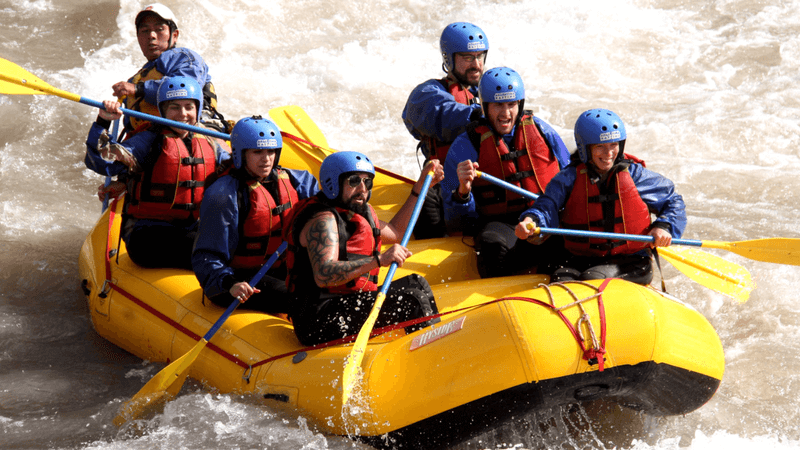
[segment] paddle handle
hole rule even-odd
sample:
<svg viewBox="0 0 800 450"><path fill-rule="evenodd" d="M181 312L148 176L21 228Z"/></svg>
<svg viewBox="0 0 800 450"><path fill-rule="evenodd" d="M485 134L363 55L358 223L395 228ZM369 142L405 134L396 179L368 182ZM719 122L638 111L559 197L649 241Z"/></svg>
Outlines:
<svg viewBox="0 0 800 450"><path fill-rule="evenodd" d="M285 240L261 268L251 280L249 284L252 286L256 285L276 261L287 247L288 244ZM238 299L235 299L226 310L203 337L208 342L224 323L227 319L241 303Z"/></svg>
<svg viewBox="0 0 800 450"><path fill-rule="evenodd" d="M112 140L116 140L118 135L119 130L119 126L120 120L118 119L113 122L111 138ZM108 206L110 195L106 193L103 201L102 208L102 212L105 212ZM107 175L105 178L104 186L108 187L112 181L110 176Z"/></svg>
<svg viewBox="0 0 800 450"><path fill-rule="evenodd" d="M108 206L110 197L109 193L106 193L102 204L102 211L100 212L105 212ZM104 183L104 187L108 187L110 184L112 180L110 176L106 176L105 179Z"/></svg>

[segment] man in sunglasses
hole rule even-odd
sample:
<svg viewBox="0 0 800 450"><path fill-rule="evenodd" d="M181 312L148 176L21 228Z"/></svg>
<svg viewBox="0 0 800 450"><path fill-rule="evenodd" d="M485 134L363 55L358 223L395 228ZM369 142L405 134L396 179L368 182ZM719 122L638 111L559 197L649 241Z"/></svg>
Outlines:
<svg viewBox="0 0 800 450"><path fill-rule="evenodd" d="M447 75L441 79L431 79L419 85L411 92L401 116L410 134L418 141L417 150L422 152L426 160L437 159L443 164L449 148L456 137L465 131L467 125L482 116L477 89L483 71L489 44L485 33L478 26L465 22L456 22L445 27L440 37L440 48L443 61L442 68ZM446 234L442 199L440 187L430 189L414 233L417 239L441 237Z"/></svg>
<svg viewBox="0 0 800 450"><path fill-rule="evenodd" d="M296 334L303 345L315 345L357 333L368 317L377 296L379 268L396 262L400 267L411 254L409 250L396 243L402 240L427 172L433 169L434 175L431 185L435 185L443 179L443 168L437 160L429 162L416 184L412 187L409 197L388 224L380 220L369 202L375 174L374 166L368 157L358 152L337 152L325 158L320 168L321 193L297 203L282 236L289 244L286 263L288 271L287 286L293 301L290 313ZM375 325L378 328L438 313L430 287L425 279L418 275L410 275L392 282ZM406 332L413 332L433 322L406 327ZM381 243L395 243L382 254Z"/></svg>

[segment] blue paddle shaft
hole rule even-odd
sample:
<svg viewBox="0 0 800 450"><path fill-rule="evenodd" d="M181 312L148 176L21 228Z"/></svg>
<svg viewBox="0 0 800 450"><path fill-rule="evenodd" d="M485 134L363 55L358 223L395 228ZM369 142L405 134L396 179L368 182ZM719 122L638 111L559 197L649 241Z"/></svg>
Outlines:
<svg viewBox="0 0 800 450"><path fill-rule="evenodd" d="M288 243L284 241L266 263L260 269L250 282L250 286L255 286L277 260L281 254L287 247ZM241 302L237 299L235 299L226 310L210 329L203 338L204 340L209 341L238 306Z"/></svg>
<svg viewBox="0 0 800 450"><path fill-rule="evenodd" d="M485 180L532 200L536 200L539 196L538 195L521 188L484 172L479 172L479 177L485 179Z"/></svg>
<svg viewBox="0 0 800 450"><path fill-rule="evenodd" d="M599 232L552 228L538 228L542 234L551 234L567 236L585 237L602 239L619 240L646 242L654 242L654 236L648 235L638 235L617 233ZM702 247L702 241L685 239L672 239L672 244L679 245Z"/></svg>
<svg viewBox="0 0 800 450"><path fill-rule="evenodd" d="M433 173L429 173L426 177L421 188L418 199L413 210L400 245L405 247L408 243L421 210L430 185L433 177ZM386 295L387 292L396 270L398 266L397 262L392 262L387 273L383 286L381 288L380 292Z"/></svg>
<svg viewBox="0 0 800 450"><path fill-rule="evenodd" d="M205 128L194 126L156 116L154 116L125 108L127 109L122 109L123 114L129 115L143 120L158 123L164 125L214 137L215 137L225 140L230 140L230 135ZM105 110L103 103L83 97L81 97L79 101L84 104Z"/></svg>
<svg viewBox="0 0 800 450"><path fill-rule="evenodd" d="M637 235L613 233L549 228L539 228L539 231L544 234L551 234L568 236L583 237L617 240L623 240L645 242L654 242L655 237L648 235ZM535 200L540 196L530 192L491 175L481 172L479 176L492 183L505 188L527 198ZM680 239L672 239L672 244L679 245L702 247L702 241L698 240Z"/></svg>

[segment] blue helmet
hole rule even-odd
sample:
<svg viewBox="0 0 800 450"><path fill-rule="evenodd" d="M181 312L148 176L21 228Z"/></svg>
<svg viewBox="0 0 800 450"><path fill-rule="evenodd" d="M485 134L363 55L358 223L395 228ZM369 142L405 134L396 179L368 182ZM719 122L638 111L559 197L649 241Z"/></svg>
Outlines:
<svg viewBox="0 0 800 450"><path fill-rule="evenodd" d="M520 75L515 71L507 67L500 67L487 70L480 79L479 88L479 95L483 111L484 117L488 117L488 103L498 103L519 102L519 111L517 117L517 123L522 119L525 96L525 91L524 84Z"/></svg>
<svg viewBox="0 0 800 450"><path fill-rule="evenodd" d="M174 77L167 77L163 79L157 93L157 101L159 110L162 116L166 116L161 106L165 101L184 99L191 99L197 101L197 110L198 116L196 119L198 122L203 106L203 94L202 89L196 80L189 77L178 76Z"/></svg>
<svg viewBox="0 0 800 450"><path fill-rule="evenodd" d="M586 111L580 115L576 122L574 132L578 155L582 163L587 163L590 158L589 145L607 143L620 142L620 149L617 159L621 158L623 154L624 141L626 140L626 133L624 124L620 117L612 111L605 109L592 109Z"/></svg>
<svg viewBox="0 0 800 450"><path fill-rule="evenodd" d="M333 200L337 199L340 193L340 181L341 175L354 172L363 172L375 175L374 165L368 157L360 152L350 151L340 151L327 156L323 161L320 167L319 178L322 188L323 193L328 199Z"/></svg>
<svg viewBox="0 0 800 450"><path fill-rule="evenodd" d="M479 85L479 94L482 104L489 103L502 103L519 101L525 99L525 90L523 82L520 75L515 71L507 67L498 67L486 71L481 78Z"/></svg>
<svg viewBox="0 0 800 450"><path fill-rule="evenodd" d="M240 119L233 127L230 140L234 167L238 169L242 168L244 151L248 149L276 149L276 155L274 166L278 165L283 142L280 129L276 124L271 121L260 116L254 116L246 118Z"/></svg>
<svg viewBox="0 0 800 450"><path fill-rule="evenodd" d="M480 52L489 50L489 43L485 34L482 29L475 25L467 22L457 22L449 25L443 30L440 39L440 49L443 59L443 70L448 73L452 71L455 67L454 58L454 53L467 52Z"/></svg>

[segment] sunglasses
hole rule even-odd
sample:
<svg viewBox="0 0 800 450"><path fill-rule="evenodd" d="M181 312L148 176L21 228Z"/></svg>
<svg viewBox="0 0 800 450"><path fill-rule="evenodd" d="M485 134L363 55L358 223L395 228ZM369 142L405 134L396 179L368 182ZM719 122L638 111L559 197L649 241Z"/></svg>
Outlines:
<svg viewBox="0 0 800 450"><path fill-rule="evenodd" d="M373 178L369 177L362 177L356 174L355 174L348 177L347 180L348 184L351 188L355 188L359 186L363 181L364 185L367 190L371 190L373 186Z"/></svg>

